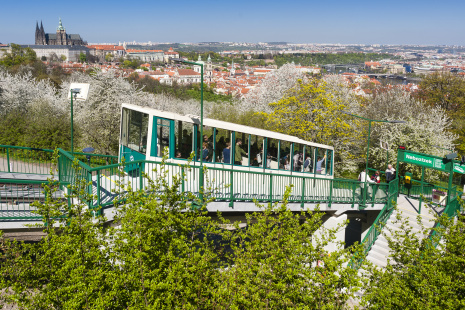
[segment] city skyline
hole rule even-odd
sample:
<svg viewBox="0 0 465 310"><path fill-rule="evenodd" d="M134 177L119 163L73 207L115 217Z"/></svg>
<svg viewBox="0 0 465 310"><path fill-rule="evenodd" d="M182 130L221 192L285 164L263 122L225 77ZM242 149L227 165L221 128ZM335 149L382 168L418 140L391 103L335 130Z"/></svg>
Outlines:
<svg viewBox="0 0 465 310"><path fill-rule="evenodd" d="M388 4L373 3L364 0L354 3L338 0L322 3L314 1L293 1L285 3L274 1L236 1L233 5L209 0L196 2L178 1L175 5L164 2L150 3L139 2L131 3L116 1L100 3L83 0L79 4L53 1L35 2L29 0L21 2L12 2L3 4L5 14L0 21L0 43L33 44L36 21L43 22L46 33L55 33L60 16L67 33L79 34L88 42L149 42L272 42L281 41L293 43L387 44L450 45L465 45L464 21L455 16L465 8L465 2L455 0L441 3L440 12L435 1L392 1Z"/></svg>

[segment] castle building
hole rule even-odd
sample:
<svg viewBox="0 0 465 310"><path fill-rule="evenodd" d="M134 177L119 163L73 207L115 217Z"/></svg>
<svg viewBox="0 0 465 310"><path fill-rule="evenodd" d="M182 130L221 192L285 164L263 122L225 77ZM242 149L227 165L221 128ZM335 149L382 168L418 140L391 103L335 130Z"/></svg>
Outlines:
<svg viewBox="0 0 465 310"><path fill-rule="evenodd" d="M59 20L59 24L57 28L56 34L52 33L45 33L42 21L39 29L38 21L36 24L35 39L35 45L85 45L88 43L83 40L79 34L67 34L65 29L62 24L61 17Z"/></svg>

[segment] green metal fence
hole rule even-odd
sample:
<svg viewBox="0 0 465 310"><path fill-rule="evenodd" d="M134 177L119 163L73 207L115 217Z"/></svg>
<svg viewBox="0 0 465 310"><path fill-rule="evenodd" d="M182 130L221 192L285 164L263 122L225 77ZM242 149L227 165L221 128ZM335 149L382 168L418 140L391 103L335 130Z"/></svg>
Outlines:
<svg viewBox="0 0 465 310"><path fill-rule="evenodd" d="M362 241L363 251L361 257L357 258L355 254L350 263L353 268L358 268L362 262L368 254L381 232L386 223L390 217L394 209L394 207L397 202L398 193L399 189L399 179L397 178L389 182L387 202L383 208L380 212L372 225Z"/></svg>
<svg viewBox="0 0 465 310"><path fill-rule="evenodd" d="M433 197L433 193L435 190L445 192L447 192L447 187L426 183L423 184L423 186L418 182L412 180L412 184L410 189L403 183L401 183L400 188L400 193L408 196L415 199L420 199L421 196L425 202L432 203ZM451 197L456 197L462 195L462 191L460 191L458 185L452 187Z"/></svg>
<svg viewBox="0 0 465 310"><path fill-rule="evenodd" d="M48 175L50 174L50 169L54 167L53 160L53 150L26 147L12 146L0 145L0 170L1 172L29 174Z"/></svg>
<svg viewBox="0 0 465 310"><path fill-rule="evenodd" d="M34 213L35 207L31 206L33 202L44 202L47 197L47 193L44 189L44 182L36 180L26 180L4 179L0 179L0 219L5 220L39 220L41 217ZM52 194L54 199L66 199L63 193L56 184L56 190Z"/></svg>
<svg viewBox="0 0 465 310"><path fill-rule="evenodd" d="M17 173L41 175L50 175L50 168L56 168L56 166L53 162L53 156L54 150L37 148L16 146L0 145L0 172L11 173ZM87 164L92 167L98 167L118 163L118 156L94 154L87 153L75 152L74 155L80 161Z"/></svg>
<svg viewBox="0 0 465 310"><path fill-rule="evenodd" d="M369 186L366 206L362 196L363 191L361 182L353 180L339 179L328 179L299 175L293 175L255 171L232 167L227 168L209 167L204 175L205 193L218 201L228 201L230 207L234 208L234 203L255 201L262 202L271 202L282 201L286 186L293 185L289 203L299 203L303 207L305 203L326 203L330 208L335 204L349 204L354 208L387 203L389 194L389 185L384 183ZM116 163L116 156L107 156L91 154L88 162L89 154L77 153L73 154L58 148L59 155L57 165L58 173L57 178L62 189L70 185L84 184L86 193L94 196L87 202L90 208L100 207L105 208L113 205L114 201L124 199L127 190L149 190L149 183L148 178L155 180L167 175L166 185L172 185L172 176L185 174L179 192L189 192L200 198L200 167L198 163L194 163L189 167L169 162L163 164L159 161L147 161L143 160L120 164ZM49 170L53 163L51 158L53 151L18 147L2 146L9 154L22 151L25 155L15 157L22 160L18 166L26 170L30 167L29 163L35 163L37 158L41 158L42 163L48 165L48 169L34 170L37 174L49 174ZM47 155L30 155L42 152ZM9 164L6 158L8 165L0 168L4 171Z"/></svg>
<svg viewBox="0 0 465 310"><path fill-rule="evenodd" d="M360 182L352 180L336 179L324 179L315 177L299 176L225 168L209 167L205 175L205 187L204 192L218 201L229 201L232 208L234 202L245 202L250 201L269 202L282 201L286 186L293 185L292 192L288 200L292 203L326 203L330 206L337 203L350 204L354 207L363 203L362 199ZM179 191L191 193L195 196L200 197L199 165L187 167L178 164L166 162L163 166L160 161L134 161L123 165L116 164L92 168L85 163L79 162L76 168L72 163L73 157L67 152L60 150L61 157L59 163L59 180L64 184L75 184L79 181L84 180L90 184L88 192L96 195L91 205L104 207L112 205L114 200L120 196L124 196L125 188L129 186L131 190L148 190L148 180L146 176L154 180L160 178L165 172L168 177L165 184L172 185L172 176L185 174ZM368 204L386 204L388 193L388 184L377 184L370 186Z"/></svg>
<svg viewBox="0 0 465 310"><path fill-rule="evenodd" d="M461 211L461 207L462 207L458 198L459 197L455 197L450 201L452 202L448 203L444 210L442 214L446 215L450 218L457 216L457 213ZM438 222L437 222L432 230L432 232L430 236L430 241L431 239L435 248L438 244L439 243L435 240L437 236L441 234L439 230L440 227L442 227L440 223Z"/></svg>

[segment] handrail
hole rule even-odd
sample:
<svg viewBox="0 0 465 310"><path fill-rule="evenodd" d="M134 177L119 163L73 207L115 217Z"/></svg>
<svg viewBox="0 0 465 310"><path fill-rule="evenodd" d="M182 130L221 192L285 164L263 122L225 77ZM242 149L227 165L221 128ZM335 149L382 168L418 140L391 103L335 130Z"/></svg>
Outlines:
<svg viewBox="0 0 465 310"><path fill-rule="evenodd" d="M216 182L212 184L211 197L222 201L230 201L229 207L234 208L234 202L255 200L261 202L281 201L284 188L290 184L294 184L293 192L288 201L294 203L300 203L303 209L306 203L327 203L327 207L331 208L333 203L341 203L361 207L362 202L360 181L347 179L319 177L315 175L292 172L288 174L283 174L270 170L264 170L251 171L232 166L223 167L206 165L208 169L205 177ZM173 175L182 171L186 172L186 179L183 183L182 192L189 192L198 197L201 192L199 179L201 166L195 161L189 170L184 169L184 164L159 160L153 161L143 160L92 167L69 152L59 148L57 165L58 171L58 179L60 186L81 184L85 186L85 193L92 194L91 199L86 201L90 208L100 207L105 208L113 205L113 201L123 199L126 189L120 186L131 184L132 190L148 190L146 177L157 178L160 172L157 168L164 164L166 169L170 170ZM389 183L378 183L369 204L385 204L389 189ZM73 166L74 159L78 159L77 166Z"/></svg>
<svg viewBox="0 0 465 310"><path fill-rule="evenodd" d="M49 149L38 148L30 147L17 146L7 145L0 145L0 149L1 148L22 149L27 150L41 151L53 153L54 151L55 150ZM118 158L118 156L114 155L95 154L93 153L74 152L75 155L80 155L98 157L103 157Z"/></svg>
<svg viewBox="0 0 465 310"><path fill-rule="evenodd" d="M457 197L456 197L449 203L448 203L443 212L443 214L447 215L449 218L457 216L457 214L461 207L460 203ZM440 235L438 236L441 237L440 233L437 228L443 227L439 221L434 225L434 226L431 233L429 238L435 248L438 244L439 243L434 241L436 235Z"/></svg>
<svg viewBox="0 0 465 310"><path fill-rule="evenodd" d="M49 152L53 153L54 151L50 149L46 149L30 147L15 146L7 145L0 145L0 148L5 148L20 149L29 150L42 151Z"/></svg>
<svg viewBox="0 0 465 310"><path fill-rule="evenodd" d="M393 201L395 203L397 199L399 178L396 178L389 183L389 190L388 201L380 212L367 233L361 243L363 246L363 258L356 261L355 258L355 253L352 258L350 264L354 269L358 269L360 265L365 258L380 234L387 220L391 215L394 209L392 205Z"/></svg>

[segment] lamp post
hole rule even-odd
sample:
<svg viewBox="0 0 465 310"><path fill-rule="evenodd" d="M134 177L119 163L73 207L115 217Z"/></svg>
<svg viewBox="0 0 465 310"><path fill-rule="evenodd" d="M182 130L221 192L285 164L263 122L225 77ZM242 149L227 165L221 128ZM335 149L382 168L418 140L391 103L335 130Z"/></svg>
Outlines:
<svg viewBox="0 0 465 310"><path fill-rule="evenodd" d="M201 63L191 62L176 58L170 58L172 61L184 63L199 66L201 67L201 87L200 85L201 94L200 99L201 109L200 122L201 120L200 131L200 141L203 141L203 110L204 112L203 105L203 95L204 73L204 65ZM201 167L199 173L199 189L203 189L204 185L203 163L203 155L201 151L200 156L200 165ZM203 201L203 194L201 190L200 193L200 200ZM199 146L201 150L202 150L202 146Z"/></svg>
<svg viewBox="0 0 465 310"><path fill-rule="evenodd" d="M80 92L80 89L76 88L70 90L71 104L71 152L72 156L74 153L74 149L73 134L73 97L76 98L77 94L81 93Z"/></svg>
<svg viewBox="0 0 465 310"><path fill-rule="evenodd" d="M397 124L405 123L405 121L395 120L390 120L392 121L386 120L376 120L367 118L350 113L345 111L341 111L342 113L361 119L368 121L368 128L367 149L366 163L365 172L365 180L363 180L364 184L364 191L363 204L366 204L367 184L368 163L369 153L370 140L371 128L371 123L374 122L386 123Z"/></svg>
<svg viewBox="0 0 465 310"><path fill-rule="evenodd" d="M73 97L74 99L75 100L81 100L85 101L87 98L88 93L89 89L89 84L85 83L71 83L70 88L70 94L69 94L71 101L71 153L73 156L74 152L73 131Z"/></svg>

